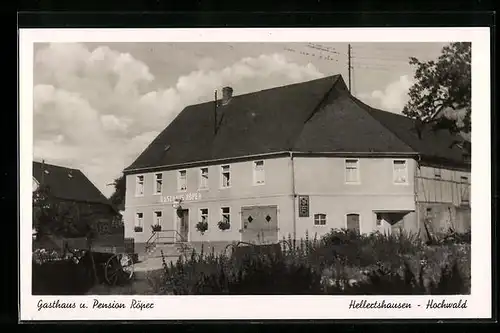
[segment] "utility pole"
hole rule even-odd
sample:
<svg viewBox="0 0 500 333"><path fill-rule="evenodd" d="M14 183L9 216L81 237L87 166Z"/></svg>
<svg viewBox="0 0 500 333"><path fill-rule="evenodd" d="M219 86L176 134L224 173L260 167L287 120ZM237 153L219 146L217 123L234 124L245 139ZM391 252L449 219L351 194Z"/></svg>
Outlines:
<svg viewBox="0 0 500 333"><path fill-rule="evenodd" d="M348 84L349 92L351 92L351 46L352 45L348 44Z"/></svg>

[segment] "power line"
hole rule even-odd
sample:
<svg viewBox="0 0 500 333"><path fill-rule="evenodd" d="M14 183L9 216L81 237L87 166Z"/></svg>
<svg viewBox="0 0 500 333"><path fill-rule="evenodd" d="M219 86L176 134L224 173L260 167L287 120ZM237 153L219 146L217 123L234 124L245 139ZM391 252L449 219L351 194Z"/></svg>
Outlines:
<svg viewBox="0 0 500 333"><path fill-rule="evenodd" d="M287 47L288 48L284 48L285 51L298 54L305 56L314 57L320 60L328 61L339 62L339 60L335 58L337 56L335 55L325 55L317 53L302 51L298 51L298 50Z"/></svg>
<svg viewBox="0 0 500 333"><path fill-rule="evenodd" d="M408 64L410 60L410 58L409 57L405 59L401 58L387 58L383 57L365 56L359 56L355 54L353 56L354 59L371 60L376 60L394 62L404 62Z"/></svg>

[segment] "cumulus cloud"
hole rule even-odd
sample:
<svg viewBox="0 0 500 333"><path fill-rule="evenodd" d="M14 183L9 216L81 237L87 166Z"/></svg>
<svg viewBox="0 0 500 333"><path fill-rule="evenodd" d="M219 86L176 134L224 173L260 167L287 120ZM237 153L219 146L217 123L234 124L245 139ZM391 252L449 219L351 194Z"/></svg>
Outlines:
<svg viewBox="0 0 500 333"><path fill-rule="evenodd" d="M409 99L408 92L413 83L413 81L406 75L400 77L397 81L392 82L386 86L384 90L376 90L370 93L364 93L359 95L360 99L373 106L385 110L400 113Z"/></svg>
<svg viewBox="0 0 500 333"><path fill-rule="evenodd" d="M186 105L211 100L214 90L226 85L232 85L236 95L286 84L322 77L321 73L312 65L302 66L288 61L282 54L263 55L253 58L243 58L219 70L212 70L215 60L208 57L201 59L192 72L178 78L177 83L160 91L152 88L156 78L146 63L127 53L120 53L107 46L90 49L86 45L76 43L66 44L56 43L40 49L35 55L34 90L34 154L36 159L44 159L48 162L82 169L102 192L109 196L114 188L105 186L118 176L173 119Z"/></svg>

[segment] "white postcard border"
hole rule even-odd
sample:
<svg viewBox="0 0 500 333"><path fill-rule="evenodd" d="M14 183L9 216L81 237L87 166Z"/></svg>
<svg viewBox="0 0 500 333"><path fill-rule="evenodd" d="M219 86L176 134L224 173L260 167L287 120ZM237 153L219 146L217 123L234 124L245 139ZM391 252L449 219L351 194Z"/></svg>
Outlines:
<svg viewBox="0 0 500 333"><path fill-rule="evenodd" d="M372 319L491 318L491 208L490 111L490 28L347 28L265 29L21 29L19 34L20 136L20 320L77 320L190 319ZM437 42L472 41L472 103L474 111L472 115L472 169L471 182L472 232L471 295L463 296L248 296L75 296L31 296L31 223L32 215L31 190L33 143L33 44L37 42L305 42ZM154 303L154 308L142 310L92 309L93 299L103 302L122 302L128 305L132 299ZM361 301L409 302L414 306L410 309L348 309L351 300ZM73 310L49 309L38 311L37 304L40 300L47 302L57 299L62 302L88 303L90 308ZM448 302L467 300L467 309L453 309L427 310L425 306L430 299L439 302L444 299Z"/></svg>

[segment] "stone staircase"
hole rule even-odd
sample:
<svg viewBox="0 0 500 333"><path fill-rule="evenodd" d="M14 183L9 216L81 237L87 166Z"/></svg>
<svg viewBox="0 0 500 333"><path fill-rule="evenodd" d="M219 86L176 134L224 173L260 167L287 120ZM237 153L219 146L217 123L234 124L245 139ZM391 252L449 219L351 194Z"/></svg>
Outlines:
<svg viewBox="0 0 500 333"><path fill-rule="evenodd" d="M161 257L163 252L163 256L168 257L178 257L183 254L186 255L190 254L193 248L188 243L180 242L177 243L168 243L164 244L160 243L151 244L151 246L145 251L147 252L143 255L148 258Z"/></svg>
<svg viewBox="0 0 500 333"><path fill-rule="evenodd" d="M188 243L182 242L176 243L155 243L150 245L147 250L143 253L138 255L139 262L133 266L136 271L147 271L154 270L162 268L163 261L162 258L162 253L166 263L171 262L175 263L181 255L189 256L191 253L193 248Z"/></svg>

